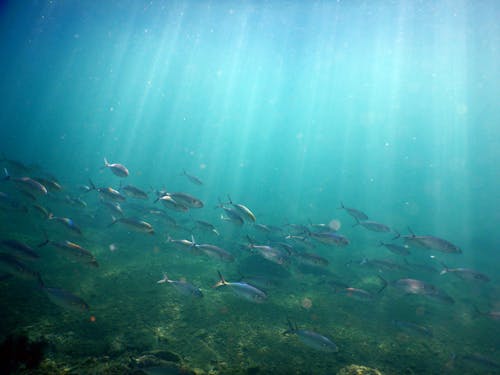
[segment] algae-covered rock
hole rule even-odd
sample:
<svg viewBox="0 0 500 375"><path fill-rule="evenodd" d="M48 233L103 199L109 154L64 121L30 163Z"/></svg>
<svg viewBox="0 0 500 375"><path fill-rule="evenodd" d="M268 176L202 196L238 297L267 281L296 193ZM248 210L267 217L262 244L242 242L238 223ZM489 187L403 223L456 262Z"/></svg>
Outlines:
<svg viewBox="0 0 500 375"><path fill-rule="evenodd" d="M370 368L365 366L357 365L350 365L348 366L343 368L337 372L337 375L383 375L379 370Z"/></svg>

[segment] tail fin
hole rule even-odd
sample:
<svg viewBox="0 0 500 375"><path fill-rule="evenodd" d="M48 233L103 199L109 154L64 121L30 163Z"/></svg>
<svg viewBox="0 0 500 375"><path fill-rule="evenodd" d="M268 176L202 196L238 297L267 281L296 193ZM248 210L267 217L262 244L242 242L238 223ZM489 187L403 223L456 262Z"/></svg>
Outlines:
<svg viewBox="0 0 500 375"><path fill-rule="evenodd" d="M115 224L120 220L118 219L116 219L113 215L112 217L112 221L111 223L107 225L107 229L108 228Z"/></svg>
<svg viewBox="0 0 500 375"><path fill-rule="evenodd" d="M168 277L166 273L163 273L163 278L161 280L157 281L158 284L165 283L169 282L169 281Z"/></svg>
<svg viewBox="0 0 500 375"><path fill-rule="evenodd" d="M36 274L37 276L37 280L39 285L42 289L46 286L45 285L41 277L40 273L37 272Z"/></svg>
<svg viewBox="0 0 500 375"><path fill-rule="evenodd" d="M342 200L340 203L341 207L336 208L338 209L345 209L345 205L344 207Z"/></svg>
<svg viewBox="0 0 500 375"><path fill-rule="evenodd" d="M39 247L39 248L47 245L51 242L50 241L47 234L45 230L43 230L43 234L44 234L45 241L44 241L41 243L36 246Z"/></svg>
<svg viewBox="0 0 500 375"><path fill-rule="evenodd" d="M109 166L109 162L108 162L106 157L104 157L104 167L108 167Z"/></svg>
<svg viewBox="0 0 500 375"><path fill-rule="evenodd" d="M229 284L225 281L225 280L221 273L219 272L221 271L217 271L220 279L212 288L215 288Z"/></svg>
<svg viewBox="0 0 500 375"><path fill-rule="evenodd" d="M360 220L356 217L354 217L356 221L356 223L351 226L354 227L360 225Z"/></svg>
<svg viewBox="0 0 500 375"><path fill-rule="evenodd" d="M9 174L7 168L4 168L4 172L5 176L3 179L5 180L9 180L10 179L10 175Z"/></svg>
<svg viewBox="0 0 500 375"><path fill-rule="evenodd" d="M387 287L388 283L386 280L379 275L377 275L381 280L383 282L383 286L376 292L379 293L380 293Z"/></svg>
<svg viewBox="0 0 500 375"><path fill-rule="evenodd" d="M89 179L90 188L89 192L91 190L96 190L96 188L94 184L90 178Z"/></svg>
<svg viewBox="0 0 500 375"><path fill-rule="evenodd" d="M385 246L385 243L383 241L379 241L378 247Z"/></svg>
<svg viewBox="0 0 500 375"><path fill-rule="evenodd" d="M396 233L396 236L391 239L394 240L401 238L399 237L401 237L400 233L396 230L393 231Z"/></svg>
<svg viewBox="0 0 500 375"><path fill-rule="evenodd" d="M440 273L440 275L443 275L449 272L449 268L444 264L445 263L439 262L444 268Z"/></svg>

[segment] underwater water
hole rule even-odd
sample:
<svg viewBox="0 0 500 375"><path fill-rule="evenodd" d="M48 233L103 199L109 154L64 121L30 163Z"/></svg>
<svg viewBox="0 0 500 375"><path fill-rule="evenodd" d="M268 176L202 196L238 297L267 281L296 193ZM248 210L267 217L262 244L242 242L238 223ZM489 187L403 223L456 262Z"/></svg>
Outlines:
<svg viewBox="0 0 500 375"><path fill-rule="evenodd" d="M495 1L364 1L53 1L5 1L0 6L0 153L0 373L75 374L355 374L500 374L500 195L500 105L500 4Z"/></svg>

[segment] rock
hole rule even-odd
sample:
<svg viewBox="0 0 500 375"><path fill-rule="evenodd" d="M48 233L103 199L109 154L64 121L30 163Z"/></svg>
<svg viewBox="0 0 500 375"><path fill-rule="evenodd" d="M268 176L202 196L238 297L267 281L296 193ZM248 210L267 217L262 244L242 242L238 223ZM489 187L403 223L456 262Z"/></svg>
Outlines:
<svg viewBox="0 0 500 375"><path fill-rule="evenodd" d="M357 365L350 365L348 366L343 368L337 372L337 375L383 375L379 370L370 368L365 366Z"/></svg>

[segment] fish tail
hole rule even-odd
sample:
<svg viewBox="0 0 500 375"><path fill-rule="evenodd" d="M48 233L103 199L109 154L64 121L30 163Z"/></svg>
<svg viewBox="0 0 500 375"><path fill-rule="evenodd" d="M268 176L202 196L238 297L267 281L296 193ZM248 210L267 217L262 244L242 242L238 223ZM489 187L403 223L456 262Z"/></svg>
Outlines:
<svg viewBox="0 0 500 375"><path fill-rule="evenodd" d="M104 166L107 167L109 166L109 162L108 162L106 157L104 157Z"/></svg>
<svg viewBox="0 0 500 375"><path fill-rule="evenodd" d="M480 311L476 305L473 305L474 309L474 314L475 312L474 317L476 317L481 315L485 315L485 313Z"/></svg>
<svg viewBox="0 0 500 375"><path fill-rule="evenodd" d="M356 223L351 226L354 227L360 225L360 220L356 217L355 216Z"/></svg>
<svg viewBox="0 0 500 375"><path fill-rule="evenodd" d="M36 273L38 285L43 289L45 286L44 282L43 281L39 272Z"/></svg>
<svg viewBox="0 0 500 375"><path fill-rule="evenodd" d="M5 176L3 179L5 180L9 180L10 179L10 175L9 174L7 168L4 168L4 172Z"/></svg>
<svg viewBox="0 0 500 375"><path fill-rule="evenodd" d="M96 190L96 188L94 184L90 178L89 179L90 188L89 192L91 190Z"/></svg>
<svg viewBox="0 0 500 375"><path fill-rule="evenodd" d="M383 241L379 241L378 247L385 246L385 243Z"/></svg>
<svg viewBox="0 0 500 375"><path fill-rule="evenodd" d="M111 223L107 225L107 229L108 228L115 224L120 220L118 219L116 219L113 215L112 217L112 221Z"/></svg>
<svg viewBox="0 0 500 375"><path fill-rule="evenodd" d="M294 328L293 324L290 319L291 318L287 317L287 322L288 328L287 330L283 332L283 334L287 334L294 333L296 330L296 328Z"/></svg>
<svg viewBox="0 0 500 375"><path fill-rule="evenodd" d="M444 268L440 273L440 275L443 275L449 272L449 268L444 264L445 263L439 262Z"/></svg>
<svg viewBox="0 0 500 375"><path fill-rule="evenodd" d="M345 209L345 207L342 201L340 203L340 207L336 208L339 209Z"/></svg>
<svg viewBox="0 0 500 375"><path fill-rule="evenodd" d="M194 235L192 233L191 235L192 245L189 247L197 247L197 245L195 241Z"/></svg>
<svg viewBox="0 0 500 375"><path fill-rule="evenodd" d="M380 293L387 287L388 283L384 278L379 275L377 275L381 280L383 282L383 286L376 292L379 293Z"/></svg>
<svg viewBox="0 0 500 375"><path fill-rule="evenodd" d="M394 240L401 238L399 237L401 237L400 233L396 230L393 231L396 233L396 236L391 239Z"/></svg>
<svg viewBox="0 0 500 375"><path fill-rule="evenodd" d="M228 199L229 203L229 204L233 204L233 203L229 194L227 194Z"/></svg>
<svg viewBox="0 0 500 375"><path fill-rule="evenodd" d="M227 283L222 275L220 271L217 271L220 279L212 288L216 288L222 286L227 285Z"/></svg>
<svg viewBox="0 0 500 375"><path fill-rule="evenodd" d="M36 246L38 247L42 247L48 245L50 241L47 234L45 230L43 230L43 234L44 234L45 241L44 241L41 243Z"/></svg>
<svg viewBox="0 0 500 375"><path fill-rule="evenodd" d="M408 230L412 236L413 237L415 237L415 234L409 226L408 225Z"/></svg>
<svg viewBox="0 0 500 375"><path fill-rule="evenodd" d="M157 281L158 284L165 283L169 282L169 279L166 273L163 273L163 278L161 280Z"/></svg>

